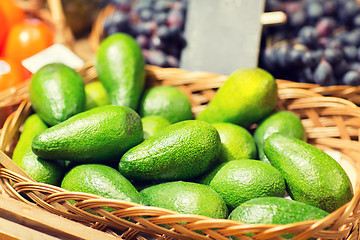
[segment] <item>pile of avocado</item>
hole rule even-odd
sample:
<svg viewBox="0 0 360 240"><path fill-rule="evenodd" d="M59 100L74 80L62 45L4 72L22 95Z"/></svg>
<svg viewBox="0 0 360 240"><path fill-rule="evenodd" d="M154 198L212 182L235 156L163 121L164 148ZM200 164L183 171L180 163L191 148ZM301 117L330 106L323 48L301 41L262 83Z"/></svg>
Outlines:
<svg viewBox="0 0 360 240"><path fill-rule="evenodd" d="M307 143L305 130L299 117L291 111L276 109L278 98L277 82L272 75L260 68L235 70L228 78L202 112L194 117L189 96L174 86L159 86L145 87L146 76L145 65L141 50L132 37L123 33L117 33L106 38L101 44L96 54L95 65L99 78L95 91L91 91L76 71L61 63L48 64L33 75L30 85L30 99L34 112L25 122L17 145L13 154L13 160L37 181L60 186L66 190L90 193L109 198L129 201L145 205L160 207L186 214L197 214L219 219L229 219L251 224L283 224L323 218L351 200L353 196L352 184L347 174L337 161L321 150ZM97 92L98 99L91 99L91 92Z"/></svg>

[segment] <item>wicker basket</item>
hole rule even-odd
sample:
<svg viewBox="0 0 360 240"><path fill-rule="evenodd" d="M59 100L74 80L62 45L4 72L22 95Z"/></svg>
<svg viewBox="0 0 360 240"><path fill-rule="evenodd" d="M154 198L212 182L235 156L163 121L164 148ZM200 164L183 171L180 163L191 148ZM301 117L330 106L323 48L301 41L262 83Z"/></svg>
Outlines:
<svg viewBox="0 0 360 240"><path fill-rule="evenodd" d="M75 40L72 33L70 29L66 24L66 21L62 7L61 0L14 0L29 16L39 18L48 24L54 32L54 42L63 44L72 49ZM20 102L27 97L28 90L29 80L25 80L27 81L22 82L11 88L4 90L0 91L0 127L8 115L15 110Z"/></svg>
<svg viewBox="0 0 360 240"><path fill-rule="evenodd" d="M311 237L325 239L359 239L360 199L360 179L358 175L360 171L360 108L348 101L340 98L326 97L305 88L288 88L289 81L278 80L279 94L278 109L288 109L300 116L305 127L308 138L308 142L324 150L338 153L341 157L341 164L348 172L355 189L355 195L351 201L323 219L296 223L285 225L250 225L231 220L217 219L195 215L182 214L165 209L141 205L124 201L107 199L94 195L67 191L55 186L34 182L5 155L0 153L0 181L5 193L11 197L30 204L35 204L50 212L114 235L120 236L124 239L144 239L150 237L157 239L226 239L231 235L243 239L282 239L281 235L288 233L295 234L294 239L306 239ZM152 66L147 66L147 86L164 85L170 85L179 87L189 95L195 114L199 113L212 98L217 90L228 77L202 72L190 72L179 69L169 69ZM30 102L26 98L16 111L10 115L5 123L0 135L0 149L10 157L18 138L23 122L32 111ZM79 70L85 81L96 81L96 75L91 64ZM109 212L102 207L110 207L116 210ZM76 204L71 204L68 200L74 200ZM251 238L247 233L254 233Z"/></svg>

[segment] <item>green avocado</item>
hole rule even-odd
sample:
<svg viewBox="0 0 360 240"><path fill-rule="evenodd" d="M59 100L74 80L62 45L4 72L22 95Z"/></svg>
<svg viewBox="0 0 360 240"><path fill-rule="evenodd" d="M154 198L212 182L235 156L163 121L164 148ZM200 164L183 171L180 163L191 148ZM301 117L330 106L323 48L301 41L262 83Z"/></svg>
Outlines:
<svg viewBox="0 0 360 240"><path fill-rule="evenodd" d="M189 99L185 93L176 87L172 86L161 85L152 87L146 90L140 102L139 111L140 116L143 117L155 115L161 116L168 120L170 123L174 123L182 121L187 120L193 119L192 107Z"/></svg>
<svg viewBox="0 0 360 240"><path fill-rule="evenodd" d="M257 123L274 111L278 100L278 93L276 80L270 73L260 68L245 68L234 71L217 91L213 99L209 102L204 110L200 112L196 119L206 121L210 123L227 122L239 125L243 127L248 127L254 123Z"/></svg>
<svg viewBox="0 0 360 240"><path fill-rule="evenodd" d="M210 124L204 121L192 120L187 120L170 125L157 134L143 141L143 142L127 151L120 159L119 170L125 177L135 180L160 180L164 181L179 180L186 180L197 176L208 170L216 160L221 148L221 144L220 137L216 129Z"/></svg>
<svg viewBox="0 0 360 240"><path fill-rule="evenodd" d="M145 78L145 63L141 49L133 37L125 33L115 33L104 39L100 44L96 53L95 66L99 79L108 93L111 104L129 107L135 110L137 110L144 86Z"/></svg>
<svg viewBox="0 0 360 240"><path fill-rule="evenodd" d="M256 129L254 133L254 137L257 147L260 160L265 162L270 163L265 154L264 153L263 148L264 140L274 132L278 132L284 135L294 137L301 140L306 141L306 134L305 129L301 122L301 119L294 113L290 111L282 110L284 111L279 111L272 114L263 120Z"/></svg>
<svg viewBox="0 0 360 240"><path fill-rule="evenodd" d="M49 128L47 126L37 114L32 114L25 120L22 131L16 146L15 147L12 158L15 163L20 167L31 177L38 182L45 183L53 185L59 185L65 173L65 166L54 162L50 162L45 160L38 157L32 152L31 145L34 137Z"/></svg>
<svg viewBox="0 0 360 240"><path fill-rule="evenodd" d="M86 99L85 92L85 86L80 74L73 69L62 63L52 63L44 66L33 75L30 82L29 97L34 110L48 126L52 126L64 121L80 112L84 111Z"/></svg>
<svg viewBox="0 0 360 240"><path fill-rule="evenodd" d="M227 162L229 161L243 159L257 159L257 149L255 141L253 137L250 132L246 129L240 126L230 123L214 123L213 125L219 133L220 137L222 143L221 152L219 156L219 163Z"/></svg>
<svg viewBox="0 0 360 240"><path fill-rule="evenodd" d="M144 139L147 139L161 131L168 126L172 124L169 121L163 117L156 115L152 115L150 116L144 117L140 120L142 120L144 135Z"/></svg>
<svg viewBox="0 0 360 240"><path fill-rule="evenodd" d="M278 170L269 164L257 160L249 159L241 159L239 160L234 160L220 164L215 169L204 175L200 182L201 183L208 185L214 189L224 200L230 209L233 209L242 203L251 199L261 197L271 197L269 196L284 197L286 188L284 178Z"/></svg>
<svg viewBox="0 0 360 240"><path fill-rule="evenodd" d="M132 184L132 183L119 173L118 171L111 167L105 165L99 164L82 164L74 167L67 172L61 183L61 187L67 190L71 191L88 193L93 194L107 198L128 201L137 203L141 204L145 204L143 198L137 190Z"/></svg>
<svg viewBox="0 0 360 240"><path fill-rule="evenodd" d="M125 152L132 147L140 143L143 139L143 129L140 117L133 109L123 106L106 105L100 106L78 114L61 123L46 130L35 137L32 143L32 149L35 154L41 158L52 160L69 160L74 162L87 163L106 163L118 161Z"/></svg>
<svg viewBox="0 0 360 240"><path fill-rule="evenodd" d="M261 197L252 199L241 204L230 213L229 219L251 224L281 224L281 225L304 221L320 219L325 217L330 214L323 210L313 206L297 201L279 197Z"/></svg>
<svg viewBox="0 0 360 240"><path fill-rule="evenodd" d="M209 186L197 183L182 181L175 181L171 182L161 183L146 188L140 191L140 193L148 203L151 206L159 207L185 214L193 214L206 216L219 219L227 218L228 212L227 206L221 196L217 193Z"/></svg>
<svg viewBox="0 0 360 240"><path fill-rule="evenodd" d="M301 202L317 207L331 213L351 200L353 196L353 191L351 182L345 171L338 162L323 151L316 147L301 140L278 133L274 133L265 140L264 147L264 152L272 165L279 170L285 179L288 193L292 199Z"/></svg>

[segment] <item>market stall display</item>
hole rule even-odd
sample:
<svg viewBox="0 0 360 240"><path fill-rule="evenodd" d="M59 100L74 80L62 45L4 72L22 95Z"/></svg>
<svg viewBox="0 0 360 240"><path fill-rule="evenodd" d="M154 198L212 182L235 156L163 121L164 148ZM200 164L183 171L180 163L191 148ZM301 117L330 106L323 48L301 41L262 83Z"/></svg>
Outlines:
<svg viewBox="0 0 360 240"><path fill-rule="evenodd" d="M357 215L359 198L359 180L357 173L359 154L357 129L360 112L356 105L346 100L333 97L324 97L319 94L301 88L293 89L286 87L287 81L278 80L277 84L279 89L279 100L277 104L277 109L288 110L292 111L300 117L308 137L308 142L326 151L339 153L341 157L340 163L347 171L353 183L355 194L351 201L328 216L322 219L283 225L249 225L234 221L222 219L214 219L202 216L181 214L165 209L146 206L124 201L107 199L85 193L79 193L69 192L58 187L32 181L6 168L1 169L2 185L9 196L26 202L31 201L53 213L81 222L100 230L119 234L124 238L134 237L140 239L144 236L151 236L156 238L167 237L178 239L200 239L223 238L231 236L245 237L247 233L254 233L256 237L262 237L266 238L280 236L286 233L291 233L300 237L318 237L335 238L340 236L349 239L356 239L358 235ZM227 76L201 72L190 72L183 70L146 66L147 86L170 85L179 87L189 94L192 104L192 110L196 115L203 110L226 80ZM29 102L25 100L17 111L9 117L2 130L1 141L2 149L10 156L23 122L33 111ZM97 81L97 76L93 65L89 64L79 71L86 82ZM100 207L111 207L116 211L109 211ZM27 195L31 200L23 199L23 194ZM71 204L66 200L75 200L76 204ZM89 209L97 214L90 214Z"/></svg>
<svg viewBox="0 0 360 240"><path fill-rule="evenodd" d="M0 183L3 195L95 229L107 234L125 239L289 239L323 238L328 239L359 239L360 163L359 140L360 109L357 105L357 86L329 86L278 79L265 69L257 68L236 69L229 75L198 71L190 71L168 65L157 66L148 59L137 35L116 32L97 41L95 58L79 68L73 69L62 62L45 65L20 87L15 87L12 91L23 93L13 106L17 109L7 117L0 131ZM165 0L150 12L144 1L136 1L136 13L130 11L128 1L116 1L122 9L137 19L142 35L155 19L153 13L183 9L182 1L172 1L173 5ZM296 123L293 128L281 129L271 135L258 126L279 111L287 112ZM151 112L164 111L158 131L147 135L144 120L150 106ZM233 143L227 148L223 140L233 134L239 135L233 139L243 138L249 147L247 157L230 157L237 150L244 151L244 143ZM48 1L49 8L61 9L60 1ZM179 18L174 17L167 27L179 24ZM268 162L256 151L260 146ZM53 18L66 20L58 11ZM281 124L289 126L290 118L286 117ZM112 13L120 9L105 8ZM255 218L260 212L267 217ZM257 141L251 138L257 134ZM241 214L241 210L251 214Z"/></svg>

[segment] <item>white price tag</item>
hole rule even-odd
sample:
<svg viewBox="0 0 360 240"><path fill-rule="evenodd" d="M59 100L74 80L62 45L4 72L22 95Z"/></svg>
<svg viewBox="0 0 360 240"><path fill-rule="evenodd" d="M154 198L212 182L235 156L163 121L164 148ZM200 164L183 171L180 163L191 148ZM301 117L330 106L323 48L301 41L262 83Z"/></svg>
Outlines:
<svg viewBox="0 0 360 240"><path fill-rule="evenodd" d="M74 53L68 48L62 44L57 43L53 45L30 57L22 61L22 65L26 68L33 73L37 72L40 68L48 64L53 63L62 63L72 68L79 68L84 65L84 61Z"/></svg>

